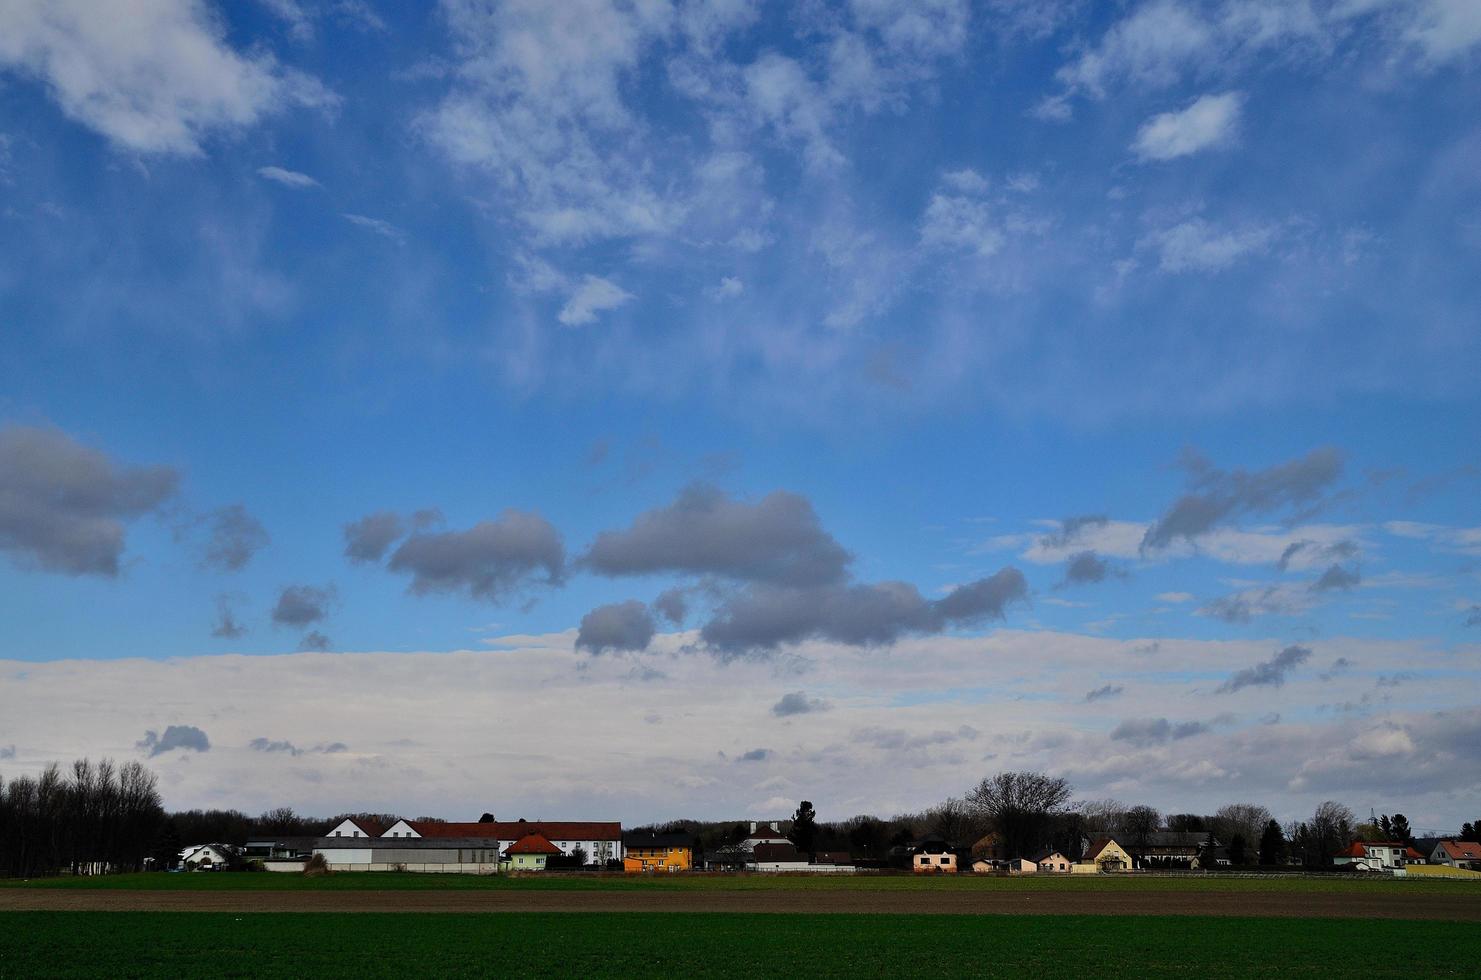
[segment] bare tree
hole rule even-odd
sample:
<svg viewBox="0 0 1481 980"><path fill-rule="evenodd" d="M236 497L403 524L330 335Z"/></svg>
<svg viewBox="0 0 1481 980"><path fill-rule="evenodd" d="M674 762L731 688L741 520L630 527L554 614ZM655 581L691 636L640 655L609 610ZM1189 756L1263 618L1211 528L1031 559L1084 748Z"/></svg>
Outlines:
<svg viewBox="0 0 1481 980"><path fill-rule="evenodd" d="M1323 801L1316 809L1308 827L1308 831L1318 864L1329 864L1336 853L1351 843L1354 817L1350 808L1336 801Z"/></svg>
<svg viewBox="0 0 1481 980"><path fill-rule="evenodd" d="M1071 795L1071 789L1066 780L1038 772L1003 772L983 780L966 795L965 803L981 817L988 828L998 833L1008 854L1015 857L1023 856L1047 842L1054 816L1063 810Z"/></svg>
<svg viewBox="0 0 1481 980"><path fill-rule="evenodd" d="M1121 833L1127 838L1125 842L1137 850L1145 847L1151 835L1159 830L1162 820L1159 811L1148 805L1138 805L1128 810L1122 818Z"/></svg>
<svg viewBox="0 0 1481 980"><path fill-rule="evenodd" d="M1248 803L1231 803L1220 808L1214 816L1213 829L1217 837L1227 845L1232 845L1236 837L1242 838L1247 847L1252 847L1261 840L1272 817L1270 811L1262 805Z"/></svg>

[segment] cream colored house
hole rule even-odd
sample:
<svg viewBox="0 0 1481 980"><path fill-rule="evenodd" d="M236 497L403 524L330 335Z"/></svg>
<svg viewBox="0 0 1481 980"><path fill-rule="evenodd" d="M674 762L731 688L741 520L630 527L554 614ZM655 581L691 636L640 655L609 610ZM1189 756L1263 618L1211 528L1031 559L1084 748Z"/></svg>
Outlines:
<svg viewBox="0 0 1481 980"><path fill-rule="evenodd" d="M1132 856L1112 838L1098 838L1089 841L1081 861L1072 865L1070 869L1073 873L1090 873L1128 871L1133 867Z"/></svg>

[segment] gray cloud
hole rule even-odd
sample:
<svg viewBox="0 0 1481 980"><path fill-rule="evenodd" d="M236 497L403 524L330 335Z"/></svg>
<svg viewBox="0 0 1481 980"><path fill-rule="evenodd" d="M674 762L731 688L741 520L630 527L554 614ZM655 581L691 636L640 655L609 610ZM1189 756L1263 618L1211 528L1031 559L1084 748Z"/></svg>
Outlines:
<svg viewBox="0 0 1481 980"><path fill-rule="evenodd" d="M1064 519L1056 531L1041 537L1040 543L1044 548L1055 549L1064 548L1077 541L1085 529L1106 526L1109 522L1109 516L1104 514L1076 516Z"/></svg>
<svg viewBox="0 0 1481 980"><path fill-rule="evenodd" d="M1283 649L1270 659L1235 673L1217 689L1217 693L1232 693L1251 686L1268 686L1277 687L1283 685L1288 674L1311 657L1312 649L1297 645L1292 645Z"/></svg>
<svg viewBox="0 0 1481 980"><path fill-rule="evenodd" d="M360 563L377 563L381 561L390 547L406 533L406 524L398 513L383 511L370 514L358 520L344 525L342 530L345 543L344 554L350 561Z"/></svg>
<svg viewBox="0 0 1481 980"><path fill-rule="evenodd" d="M238 571L245 567L256 553L270 543L270 536L260 521L248 512L242 504L233 504L216 510L204 518L210 529L210 536L205 547L203 565L229 571Z"/></svg>
<svg viewBox="0 0 1481 980"><path fill-rule="evenodd" d="M644 603L634 600L601 606L587 613L581 621L575 646L593 653L639 651L647 649L656 631L656 626L652 615Z"/></svg>
<svg viewBox="0 0 1481 980"><path fill-rule="evenodd" d="M889 751L913 750L965 741L974 741L982 735L978 730L968 725L962 725L957 728L913 735L902 729L869 726L855 730L850 737L854 742Z"/></svg>
<svg viewBox="0 0 1481 980"><path fill-rule="evenodd" d="M770 710L773 715L779 717L788 717L796 715L828 711L832 706L826 701L819 698L809 698L802 690L785 694Z"/></svg>
<svg viewBox="0 0 1481 980"><path fill-rule="evenodd" d="M887 645L908 634L934 634L950 628L1004 618L1006 607L1027 599L1027 583L1020 571L1009 566L986 578L959 587L938 601L926 600L912 584L892 582L807 589L785 589L756 585L727 598L701 630L702 641L713 651L727 657L755 651L767 651L815 637L856 646Z"/></svg>
<svg viewBox="0 0 1481 980"><path fill-rule="evenodd" d="M824 530L809 501L800 495L777 490L753 504L731 499L723 491L705 484L694 484L682 491L672 504L641 514L627 530L600 532L582 561L601 575L616 576L664 572L718 576L752 582L803 587L834 584L844 579L852 557Z"/></svg>
<svg viewBox="0 0 1481 980"><path fill-rule="evenodd" d="M0 760L12 760L16 758L17 751L15 744L5 746L0 746Z"/></svg>
<svg viewBox="0 0 1481 980"><path fill-rule="evenodd" d="M1469 610L1463 624L1467 627L1476 627L1481 626L1481 605L1472 605Z"/></svg>
<svg viewBox="0 0 1481 980"><path fill-rule="evenodd" d="M766 760L774 753L769 749L761 748L757 748L748 751L737 757L737 761L744 762L757 762Z"/></svg>
<svg viewBox="0 0 1481 980"><path fill-rule="evenodd" d="M153 730L146 731L144 738L137 742L135 747L147 753L148 757L153 758L172 750L187 750L206 753L211 747L207 734L198 727L187 725L169 725L160 736Z"/></svg>
<svg viewBox="0 0 1481 980"><path fill-rule="evenodd" d="M1257 615L1292 615L1303 611L1309 604L1305 601L1298 601L1298 597L1289 590L1280 586L1265 586L1214 599L1198 609L1199 614L1218 619L1231 624L1247 624Z"/></svg>
<svg viewBox="0 0 1481 980"><path fill-rule="evenodd" d="M299 649L303 651L314 651L323 652L329 650L332 644L328 636L316 629L304 635L299 644Z"/></svg>
<svg viewBox="0 0 1481 980"><path fill-rule="evenodd" d="M1120 695L1124 690L1123 686L1110 684L1109 683L1101 687L1093 690L1085 694L1084 701L1087 703L1092 703L1096 701L1113 698Z"/></svg>
<svg viewBox="0 0 1481 980"><path fill-rule="evenodd" d="M1315 592L1323 592L1335 590L1349 591L1361 582L1361 575L1357 570L1350 571L1337 564L1333 564L1316 580L1311 584L1310 589Z"/></svg>
<svg viewBox="0 0 1481 980"><path fill-rule="evenodd" d="M564 579L565 551L562 537L553 525L539 514L508 509L493 521L484 521L466 530L415 534L400 545L392 555L387 567L396 572L408 572L413 576L408 590L415 595L434 593L466 593L469 597L495 602L532 583L556 585Z"/></svg>
<svg viewBox="0 0 1481 980"><path fill-rule="evenodd" d="M1283 551L1276 565L1282 571L1287 570L1294 559L1300 555L1306 555L1318 561L1332 560L1337 561L1349 559L1358 556L1360 549L1356 542L1345 540L1326 545L1306 539L1290 543Z"/></svg>
<svg viewBox="0 0 1481 980"><path fill-rule="evenodd" d="M1335 659L1327 670L1319 675L1319 679L1326 681L1330 680L1351 669L1352 663L1347 657L1339 657Z"/></svg>
<svg viewBox="0 0 1481 980"><path fill-rule="evenodd" d="M248 743L248 747L255 751L270 754L282 754L294 757L302 756L307 753L318 754L335 754L348 751L348 746L342 742L335 742L327 744L320 744L307 749L300 749L288 740L274 740L259 736Z"/></svg>
<svg viewBox="0 0 1481 980"><path fill-rule="evenodd" d="M1110 733L1111 740L1126 741L1141 747L1161 744L1174 740L1179 740L1212 731L1212 724L1198 721L1172 722L1165 718L1130 719L1123 721ZM1225 716L1215 721L1228 720Z"/></svg>
<svg viewBox="0 0 1481 980"><path fill-rule="evenodd" d="M688 609L688 599L686 590L679 588L671 588L659 594L652 604L653 609L673 625L682 625L686 617Z"/></svg>
<svg viewBox="0 0 1481 980"><path fill-rule="evenodd" d="M1185 453L1182 463L1189 474L1191 487L1145 534L1142 544L1143 549L1163 548L1181 538L1190 542L1221 524L1247 514L1263 514L1289 507L1300 508L1299 515L1309 515L1318 507L1326 490L1342 473L1343 455L1334 448L1319 448L1295 460L1250 473L1243 470L1226 471L1217 469L1196 453Z"/></svg>
<svg viewBox="0 0 1481 980"><path fill-rule="evenodd" d="M246 634L247 628L236 619L231 598L226 595L221 595L216 598L217 616L217 621L211 632L212 637L228 639L238 638Z"/></svg>
<svg viewBox="0 0 1481 980"><path fill-rule="evenodd" d="M1085 550L1072 556L1067 560L1063 579L1057 584L1056 588L1062 588L1073 585L1099 583L1111 577L1124 577L1126 573L1100 557L1092 550Z"/></svg>
<svg viewBox="0 0 1481 980"><path fill-rule="evenodd" d="M305 585L285 587L282 591L271 613L273 623L280 626L297 627L309 626L326 618L338 594L333 584L322 588Z"/></svg>
<svg viewBox="0 0 1481 980"><path fill-rule="evenodd" d="M83 446L59 430L12 425L0 429L0 551L9 552L17 566L70 575L117 576L125 543L125 523L156 510L177 491L180 476L171 466L133 467L119 465L99 451Z"/></svg>

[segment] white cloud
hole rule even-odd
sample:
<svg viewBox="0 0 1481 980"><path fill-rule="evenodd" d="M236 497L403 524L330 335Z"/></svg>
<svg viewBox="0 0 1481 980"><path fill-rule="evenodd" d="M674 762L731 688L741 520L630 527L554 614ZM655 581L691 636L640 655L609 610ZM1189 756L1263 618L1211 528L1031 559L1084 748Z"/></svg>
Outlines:
<svg viewBox="0 0 1481 980"><path fill-rule="evenodd" d="M559 322L567 326L584 325L595 321L598 313L617 308L637 298L608 279L586 274L558 314Z"/></svg>
<svg viewBox="0 0 1481 980"><path fill-rule="evenodd" d="M1159 593L1155 597L1158 601L1172 603L1185 603L1191 601L1195 598L1191 593L1185 592L1175 591Z"/></svg>
<svg viewBox="0 0 1481 980"><path fill-rule="evenodd" d="M305 174L275 166L265 166L258 169L257 174L264 179L275 182L294 189L304 189L321 186L317 180Z"/></svg>
<svg viewBox="0 0 1481 980"><path fill-rule="evenodd" d="M1139 246L1153 248L1158 252L1160 269L1167 272L1222 271L1244 258L1265 252L1277 238L1278 228L1272 225L1254 225L1232 230L1221 229L1200 218L1191 218L1170 227L1151 233L1142 240Z"/></svg>
<svg viewBox="0 0 1481 980"><path fill-rule="evenodd" d="M1227 92L1223 94L1202 96L1180 111L1162 113L1151 118L1142 126L1132 147L1140 159L1164 161L1186 156L1211 147L1226 145L1232 141L1240 120L1243 97L1240 92Z"/></svg>
<svg viewBox="0 0 1481 980"><path fill-rule="evenodd" d="M1443 816L1457 820L1481 776L1461 765L1481 720L1465 703L1476 670L1458 674L1451 654L1419 643L1336 638L1312 644L1323 663L1338 649L1355 667L1326 681L1311 671L1294 673L1282 687L1229 696L1234 718L1221 721L1188 695L1193 684L1209 686L1276 653L1278 641L1113 640L1065 633L1003 630L983 637L933 637L867 653L823 643L804 644L788 662L737 661L724 666L681 651L692 635L659 635L648 655L592 658L574 649L575 632L501 639L485 651L182 657L163 660L0 661L0 714L27 738L6 776L35 771L48 760L81 757L140 758L139 733L196 724L210 731L210 766L191 753L169 752L152 760L169 807L234 806L252 812L283 804L307 813L389 809L470 818L491 807L486 786L497 785L496 813L618 819L630 824L676 816L732 817L751 801L802 792L828 817L920 809L1001 768L1040 768L1069 776L1082 797L1122 794L1169 810L1211 811L1234 795L1257 798L1283 817L1298 815L1342 788L1367 794L1392 790L1393 773L1332 768L1350 743L1376 757L1401 761L1412 785L1405 812L1421 827ZM1363 665L1399 663L1414 671L1451 671L1452 683L1406 685L1385 693L1414 701L1297 724L1258 725L1268 712L1312 720L1314 705L1360 701L1375 679ZM1110 740L1110 732L1125 719L1165 717L1172 723L1203 722L1217 731L1142 748ZM832 707L774 720L779 693L800 689ZM717 753L734 759L759 747L770 749L768 759L716 775ZM349 746L345 752L263 751L261 739L299 746ZM1086 690L1108 684L1125 688L1114 700L1085 701ZM1232 774L1223 784L1196 789L1210 766ZM387 730L386 716L416 719L413 725ZM663 740L653 738L654 713L661 714ZM470 745L465 733L474 727L485 736ZM1286 788L1301 775L1310 790ZM574 710L582 724L559 723Z"/></svg>
<svg viewBox="0 0 1481 980"><path fill-rule="evenodd" d="M117 0L103 15L92 0L14 0L0 7L0 68L41 82L66 115L100 133L119 147L132 152L198 155L209 134L235 132L257 123L264 116L292 105L330 107L339 100L316 80L280 66L269 53L240 54L226 43L224 26L205 4L191 0Z"/></svg>
<svg viewBox="0 0 1481 980"><path fill-rule="evenodd" d="M381 219L353 213L343 213L342 217L352 224L394 241L401 241L403 237L402 232L394 225Z"/></svg>
<svg viewBox="0 0 1481 980"><path fill-rule="evenodd" d="M933 195L921 218L920 239L923 246L971 251L981 256L991 256L1003 246L1004 234L993 220L990 205L982 200L963 196L937 193Z"/></svg>
<svg viewBox="0 0 1481 980"><path fill-rule="evenodd" d="M720 283L713 290L713 296L717 299L724 299L739 296L744 292L744 283L737 277L722 277Z"/></svg>

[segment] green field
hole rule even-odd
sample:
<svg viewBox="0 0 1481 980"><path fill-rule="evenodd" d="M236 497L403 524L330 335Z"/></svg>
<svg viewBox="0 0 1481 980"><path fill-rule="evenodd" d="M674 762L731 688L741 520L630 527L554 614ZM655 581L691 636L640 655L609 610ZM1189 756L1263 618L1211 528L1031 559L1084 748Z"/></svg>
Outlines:
<svg viewBox="0 0 1481 980"><path fill-rule="evenodd" d="M314 878L291 873L157 873L29 879L0 879L0 887L230 891L335 890L456 890L475 889L672 891L695 890L937 890L948 889L1034 891L1221 891L1372 894L1376 891L1469 894L1481 899L1481 884L1467 880L1276 876L1261 878L1112 875L1003 877L971 875L924 876L912 875L686 875L654 876L533 874L525 876L343 872Z"/></svg>
<svg viewBox="0 0 1481 980"><path fill-rule="evenodd" d="M172 914L66 912L0 914L0 976L254 977L487 975L547 977L652 976L951 976L1214 977L1351 975L1369 977L1476 976L1478 959L1452 924L1436 922L1188 918L873 916L654 915L631 913L537 915L193 913Z"/></svg>

